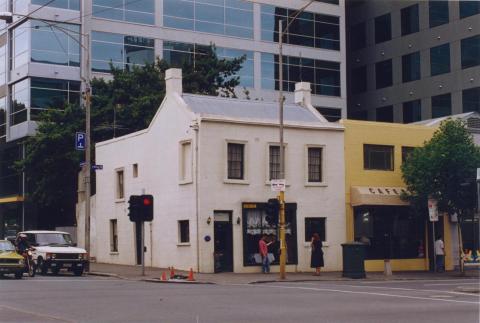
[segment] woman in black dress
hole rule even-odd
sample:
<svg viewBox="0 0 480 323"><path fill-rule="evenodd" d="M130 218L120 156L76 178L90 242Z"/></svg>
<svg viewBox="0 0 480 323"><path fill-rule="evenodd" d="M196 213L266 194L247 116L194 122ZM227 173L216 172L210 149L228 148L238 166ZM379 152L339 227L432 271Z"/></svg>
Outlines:
<svg viewBox="0 0 480 323"><path fill-rule="evenodd" d="M324 265L323 253L322 246L322 242L318 233L314 233L312 237L311 244L312 251L311 256L311 268L315 268L315 275L320 275L320 270Z"/></svg>

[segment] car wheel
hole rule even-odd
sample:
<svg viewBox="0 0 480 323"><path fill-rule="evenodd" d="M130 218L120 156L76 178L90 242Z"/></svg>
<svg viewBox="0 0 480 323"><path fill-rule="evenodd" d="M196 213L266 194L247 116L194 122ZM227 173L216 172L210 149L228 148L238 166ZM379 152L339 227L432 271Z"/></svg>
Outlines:
<svg viewBox="0 0 480 323"><path fill-rule="evenodd" d="M83 273L84 269L82 268L78 269L74 269L74 275L77 276L81 276Z"/></svg>
<svg viewBox="0 0 480 323"><path fill-rule="evenodd" d="M15 273L15 278L18 279L22 279L23 275L23 272L21 271Z"/></svg>
<svg viewBox="0 0 480 323"><path fill-rule="evenodd" d="M53 274L56 275L58 275L60 271L60 268L53 268L51 269Z"/></svg>
<svg viewBox="0 0 480 323"><path fill-rule="evenodd" d="M29 265L28 272L29 277L35 277L36 271L36 267L32 260Z"/></svg>

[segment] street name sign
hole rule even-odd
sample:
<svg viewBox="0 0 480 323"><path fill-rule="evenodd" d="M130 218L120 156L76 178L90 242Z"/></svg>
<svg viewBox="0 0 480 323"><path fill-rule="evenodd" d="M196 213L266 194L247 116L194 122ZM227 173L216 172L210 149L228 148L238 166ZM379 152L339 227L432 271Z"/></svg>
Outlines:
<svg viewBox="0 0 480 323"><path fill-rule="evenodd" d="M271 180L271 188L273 192L276 192L285 191L286 182L285 179L277 179L275 180Z"/></svg>

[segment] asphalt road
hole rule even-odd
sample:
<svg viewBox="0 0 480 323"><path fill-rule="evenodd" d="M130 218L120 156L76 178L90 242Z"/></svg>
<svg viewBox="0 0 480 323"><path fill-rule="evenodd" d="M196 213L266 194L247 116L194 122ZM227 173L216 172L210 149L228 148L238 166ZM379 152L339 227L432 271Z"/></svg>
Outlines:
<svg viewBox="0 0 480 323"><path fill-rule="evenodd" d="M479 282L472 279L376 282L368 281L285 283L247 285L205 285L161 284L87 276L75 277L66 275L61 277L47 276L17 280L6 278L0 280L0 322L44 323L79 322L195 322L207 323L214 322L262 322L344 322L387 323L392 322L479 323L479 294L459 292L458 287L467 287Z"/></svg>

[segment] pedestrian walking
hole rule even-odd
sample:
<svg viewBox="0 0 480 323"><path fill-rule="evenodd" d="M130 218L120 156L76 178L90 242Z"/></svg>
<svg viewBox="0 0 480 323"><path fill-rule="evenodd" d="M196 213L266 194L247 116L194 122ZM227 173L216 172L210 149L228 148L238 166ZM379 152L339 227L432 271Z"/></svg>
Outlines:
<svg viewBox="0 0 480 323"><path fill-rule="evenodd" d="M262 272L265 274L270 272L270 262L268 256L268 246L273 243L271 241L267 243L268 237L267 239L267 235L263 234L262 237L259 241L259 252L262 258Z"/></svg>
<svg viewBox="0 0 480 323"><path fill-rule="evenodd" d="M324 265L323 253L322 246L323 248L322 242L318 233L314 233L311 240L311 268L315 268L315 274L313 275L319 276L320 274L321 267L325 266Z"/></svg>
<svg viewBox="0 0 480 323"><path fill-rule="evenodd" d="M437 236L437 240L436 238L434 249L435 249L436 270L438 272L442 272L445 270L444 265L445 252L444 247L444 243L441 237L442 236Z"/></svg>

